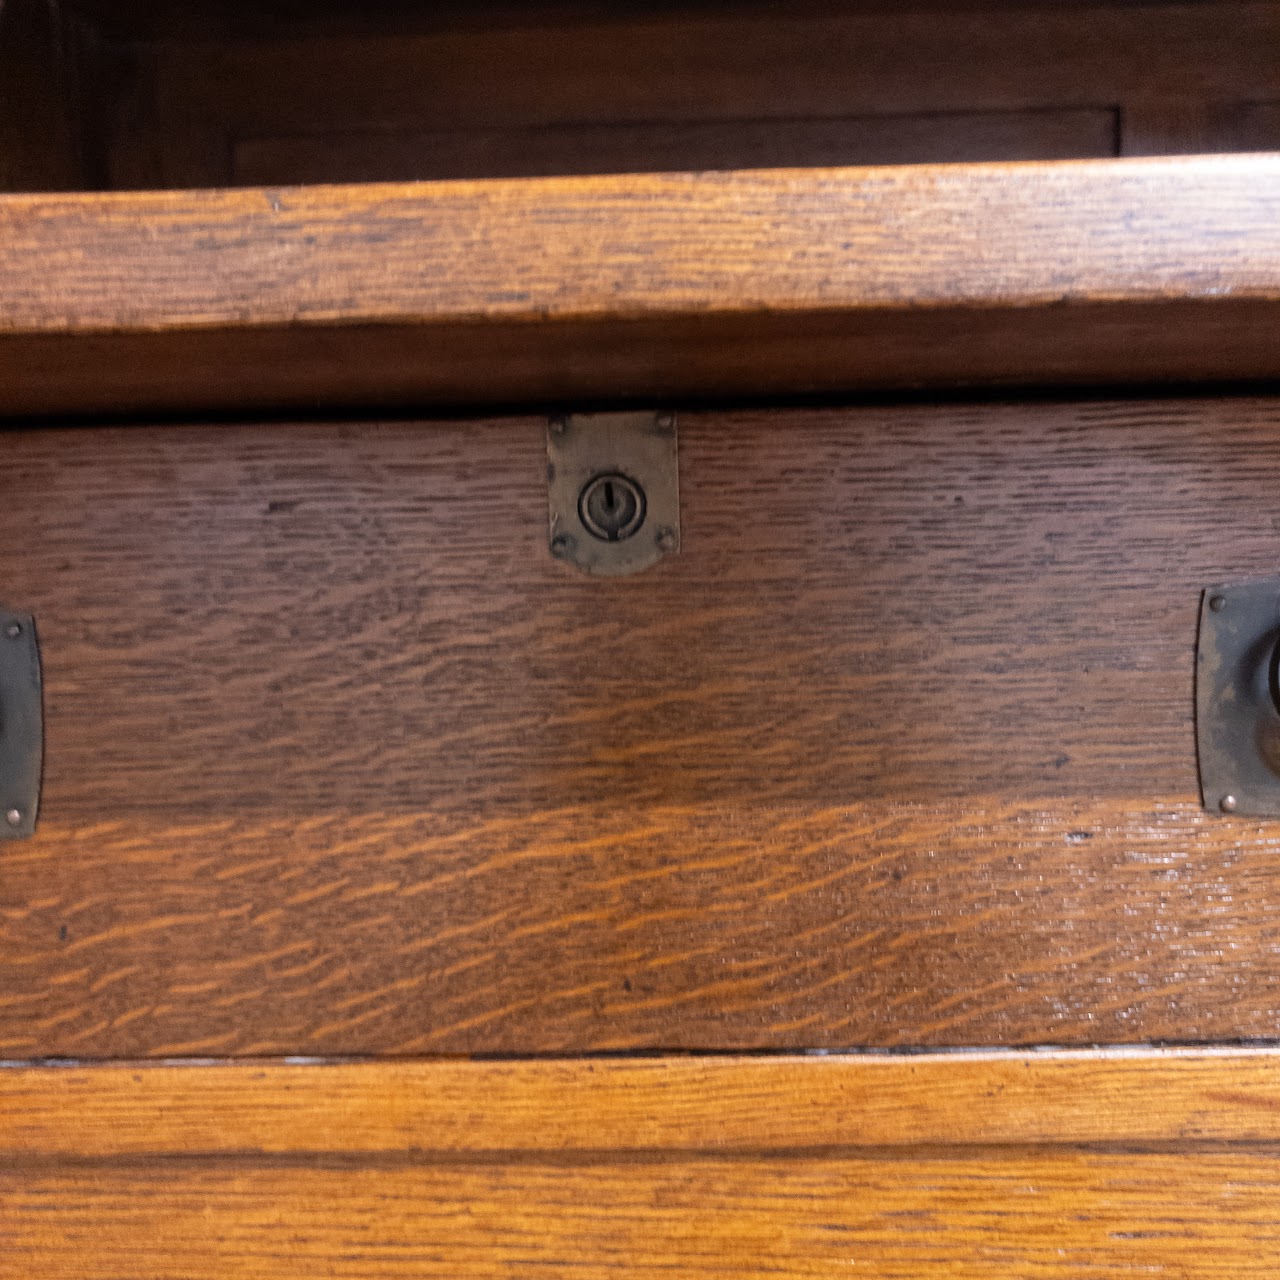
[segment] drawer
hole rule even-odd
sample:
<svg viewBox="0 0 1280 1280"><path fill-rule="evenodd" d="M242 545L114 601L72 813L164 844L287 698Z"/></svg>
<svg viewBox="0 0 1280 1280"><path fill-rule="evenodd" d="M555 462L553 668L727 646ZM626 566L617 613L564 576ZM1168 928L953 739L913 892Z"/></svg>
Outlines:
<svg viewBox="0 0 1280 1280"><path fill-rule="evenodd" d="M703 409L679 415L683 550L643 573L615 580L584 575L548 553L545 418L32 428L5 437L9 496L0 513L7 595L37 617L46 679L46 763L37 837L2 847L0 1052L6 1057L560 1052L1234 1039L1275 1035L1275 851L1264 824L1202 811L1197 790L1192 673L1201 589L1208 583L1275 572L1280 538L1268 504L1280 466L1280 403L1266 395Z"/></svg>
<svg viewBox="0 0 1280 1280"><path fill-rule="evenodd" d="M235 0L3 0L0 16L0 359L0 604L0 746L23 746L8 690L36 706L28 617L44 664L41 804L1 802L0 918L0 1280L372 1277L832 1276L1272 1277L1278 1266L1280 844L1255 790L1197 776L1216 655L1235 647L1236 585L1280 574L1280 156L1277 3L964 6L547 3L244 5ZM564 535L614 517L614 483L651 541L642 573L590 577ZM662 480L576 457L583 416L618 411L653 426Z"/></svg>

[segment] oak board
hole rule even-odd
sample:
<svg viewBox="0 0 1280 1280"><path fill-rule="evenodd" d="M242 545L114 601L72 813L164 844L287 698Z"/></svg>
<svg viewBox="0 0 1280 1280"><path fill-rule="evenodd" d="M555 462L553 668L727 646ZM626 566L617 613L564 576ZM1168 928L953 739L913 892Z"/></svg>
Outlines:
<svg viewBox="0 0 1280 1280"><path fill-rule="evenodd" d="M352 1280L419 1280L542 1275L589 1280L626 1276L821 1278L860 1274L879 1280L988 1280L995 1273L1060 1280L1107 1280L1161 1272L1187 1280L1272 1280L1280 1252L1280 1164L1274 1151L1145 1156L1082 1152L1067 1156L997 1150L891 1161L871 1157L630 1160L574 1166L558 1162L474 1163L451 1161L387 1167L310 1162L304 1167L204 1165L180 1158L107 1170L93 1166L0 1172L9 1249L0 1259L3 1280L28 1280L32 1259L43 1276L63 1280L224 1280L308 1280L319 1273Z"/></svg>
<svg viewBox="0 0 1280 1280"><path fill-rule="evenodd" d="M1274 1049L1140 1049L989 1053L719 1056L490 1061L421 1060L8 1065L0 1069L0 1153L8 1160L122 1161L156 1157L412 1156L585 1153L732 1153L941 1148L1122 1146L1133 1151L1280 1144L1280 1052Z"/></svg>
<svg viewBox="0 0 1280 1280"><path fill-rule="evenodd" d="M1280 156L1255 156L596 177L309 188L0 197L0 371L6 415L404 404L534 403L999 384L1231 380L1280 376Z"/></svg>

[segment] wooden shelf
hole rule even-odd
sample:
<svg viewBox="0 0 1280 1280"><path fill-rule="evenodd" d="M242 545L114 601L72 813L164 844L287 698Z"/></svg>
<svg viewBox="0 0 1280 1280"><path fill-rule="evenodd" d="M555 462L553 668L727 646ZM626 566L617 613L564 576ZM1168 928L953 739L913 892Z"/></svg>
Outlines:
<svg viewBox="0 0 1280 1280"><path fill-rule="evenodd" d="M219 191L0 197L0 371L6 414L615 400L830 392L890 388L1263 379L1280 373L1280 155L686 174Z"/></svg>

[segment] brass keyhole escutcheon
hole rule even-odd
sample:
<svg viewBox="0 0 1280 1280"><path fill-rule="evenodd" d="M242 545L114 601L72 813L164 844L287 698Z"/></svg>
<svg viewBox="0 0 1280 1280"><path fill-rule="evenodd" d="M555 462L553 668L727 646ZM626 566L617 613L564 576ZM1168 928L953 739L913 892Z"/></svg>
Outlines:
<svg viewBox="0 0 1280 1280"><path fill-rule="evenodd" d="M593 575L619 577L643 570L680 551L680 524L677 425L675 415L669 411L631 410L593 414L561 414L550 418L547 425L548 551L558 560Z"/></svg>
<svg viewBox="0 0 1280 1280"><path fill-rule="evenodd" d="M584 486L579 499L579 514L584 527L595 537L606 542L620 542L632 536L643 526L646 512L646 501L643 489L627 477L617 472L596 476Z"/></svg>

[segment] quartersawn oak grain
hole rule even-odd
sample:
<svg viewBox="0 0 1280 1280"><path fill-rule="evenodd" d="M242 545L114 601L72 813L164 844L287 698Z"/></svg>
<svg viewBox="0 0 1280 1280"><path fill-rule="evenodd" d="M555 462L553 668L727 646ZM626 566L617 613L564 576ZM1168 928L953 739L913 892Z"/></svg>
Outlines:
<svg viewBox="0 0 1280 1280"><path fill-rule="evenodd" d="M340 1063L131 1064L0 1069L0 1153L8 1159L111 1159L165 1156L386 1155L437 1153L516 1153L740 1152L1020 1145L1045 1147L1091 1144L1131 1147L1280 1142L1280 1052L1264 1049L1142 1050L897 1056L724 1057L488 1062L435 1060Z"/></svg>
<svg viewBox="0 0 1280 1280"><path fill-rule="evenodd" d="M9 415L90 410L646 397L968 384L1264 377L1280 373L1275 315L1280 296L1280 157L1208 158L602 177L244 191L0 197L0 373Z"/></svg>
<svg viewBox="0 0 1280 1280"><path fill-rule="evenodd" d="M1270 514L1280 459L1277 401L1247 397L705 412L681 415L684 551L650 573L608 584L572 573L546 553L544 422L538 419L14 431L5 435L4 598L38 617L47 683L46 779L40 832L0 854L0 1053L9 1057L491 1052L1029 1044L1274 1038L1280 1001L1280 845L1270 825L1203 813L1196 790L1192 689L1198 600L1204 584L1277 572L1280 532Z"/></svg>

